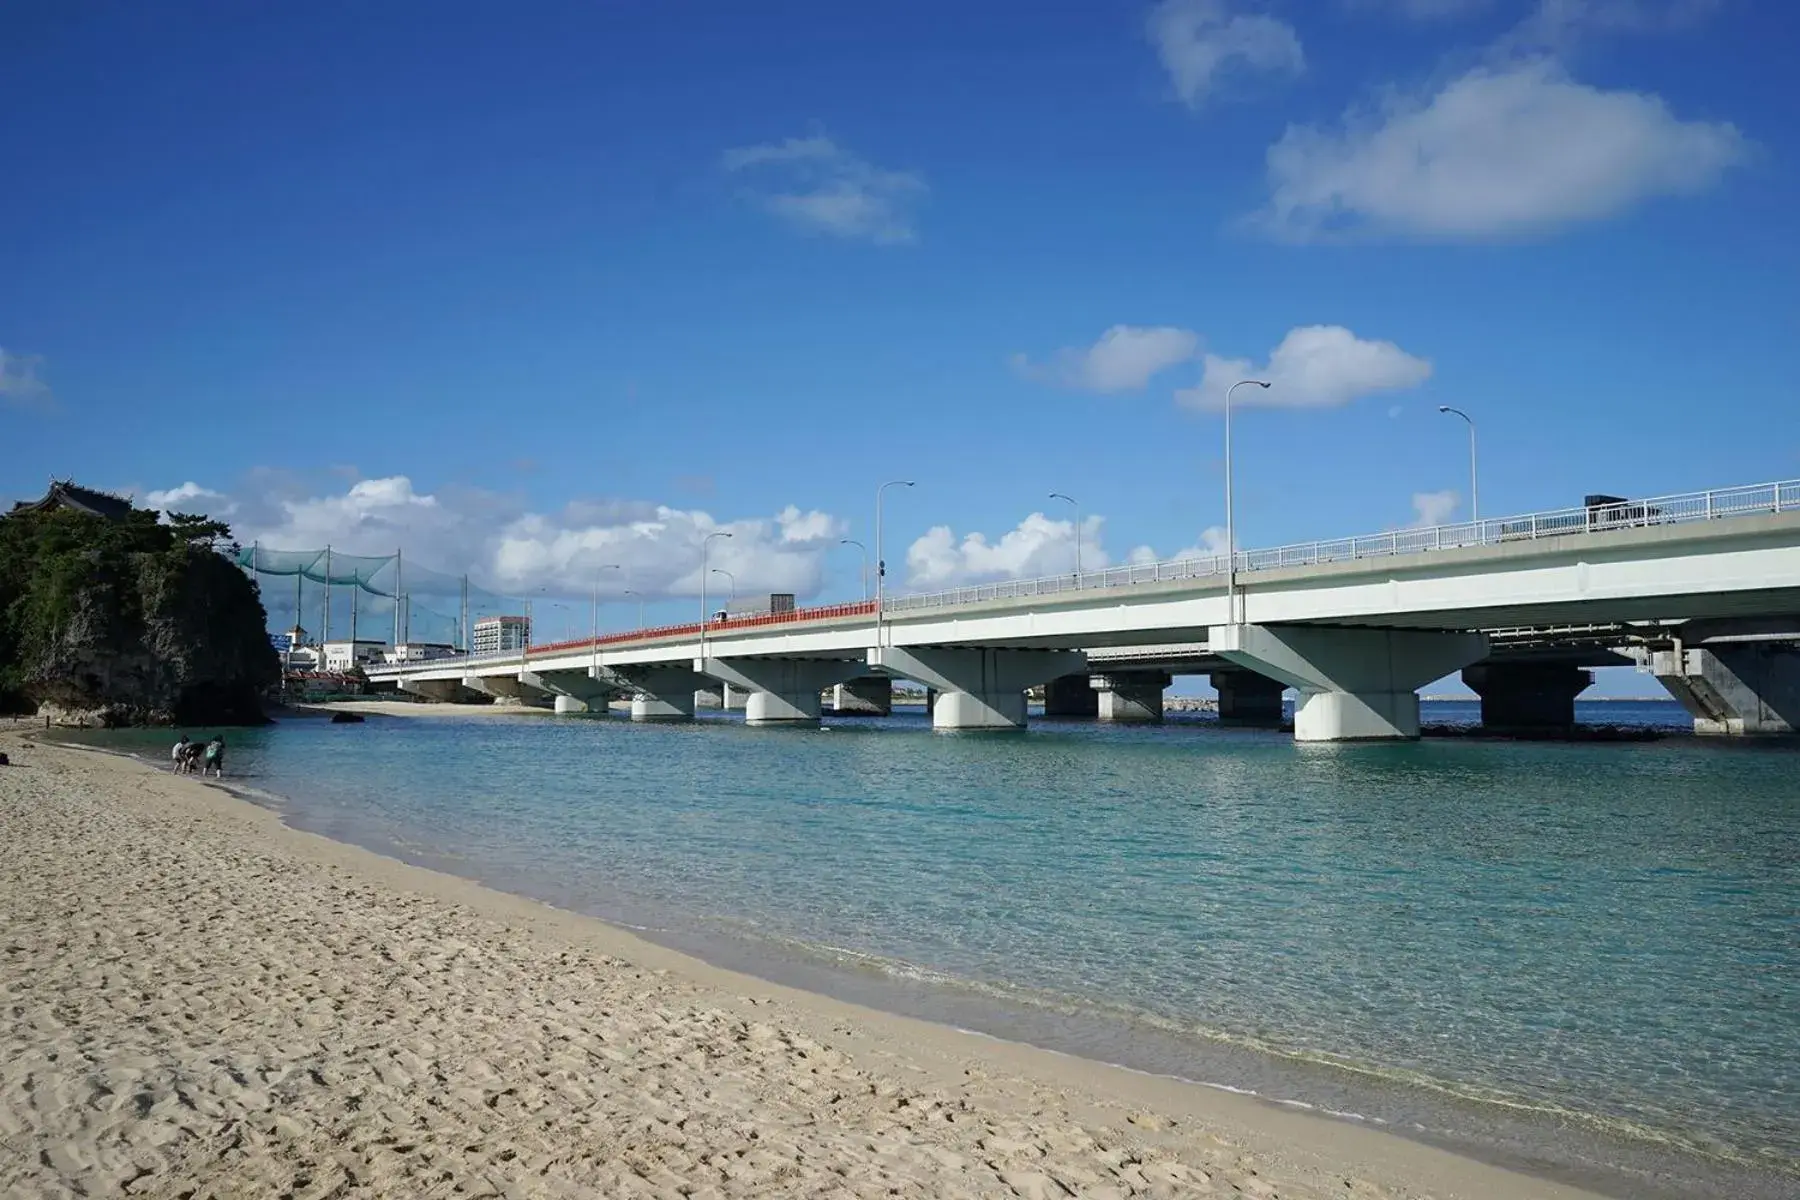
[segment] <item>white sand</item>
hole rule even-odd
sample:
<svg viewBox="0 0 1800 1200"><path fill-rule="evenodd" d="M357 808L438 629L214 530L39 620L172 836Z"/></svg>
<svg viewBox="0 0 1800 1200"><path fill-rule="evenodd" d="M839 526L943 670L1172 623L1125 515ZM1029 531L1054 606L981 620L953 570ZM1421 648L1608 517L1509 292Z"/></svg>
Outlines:
<svg viewBox="0 0 1800 1200"><path fill-rule="evenodd" d="M128 760L0 735L16 766L0 768L0 1195L25 1198L89 1195L188 1197L956 1196L1579 1197L1584 1193L1504 1172L1377 1131L857 1008L711 968L603 924L299 832L217 789Z"/></svg>

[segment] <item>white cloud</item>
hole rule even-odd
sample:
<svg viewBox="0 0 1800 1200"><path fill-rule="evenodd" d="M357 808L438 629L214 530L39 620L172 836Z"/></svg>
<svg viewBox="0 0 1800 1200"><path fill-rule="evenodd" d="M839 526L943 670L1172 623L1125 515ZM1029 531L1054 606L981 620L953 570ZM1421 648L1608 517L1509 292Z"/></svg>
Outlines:
<svg viewBox="0 0 1800 1200"><path fill-rule="evenodd" d="M1196 333L1175 327L1137 327L1120 324L1107 329L1091 347L1065 347L1057 351L1048 364L1034 364L1023 354L1013 356L1014 366L1025 376L1067 387L1104 393L1141 390L1155 374L1193 357L1201 341Z"/></svg>
<svg viewBox="0 0 1800 1200"><path fill-rule="evenodd" d="M1228 359L1208 353L1205 357L1200 385L1176 392L1177 402L1188 407L1205 409L1222 408L1227 389L1240 379L1260 379L1272 387L1240 389L1233 404L1267 407L1326 407L1342 405L1369 393L1411 388L1425 381L1433 371L1430 362L1403 351L1393 342L1361 339L1342 326L1317 325L1292 328L1262 366L1245 359Z"/></svg>
<svg viewBox="0 0 1800 1200"><path fill-rule="evenodd" d="M0 347L0 405L30 410L48 411L56 408L56 400L50 388L37 375L43 364L42 356L17 354Z"/></svg>
<svg viewBox="0 0 1800 1200"><path fill-rule="evenodd" d="M1415 515L1410 527L1425 528L1444 524L1456 509L1460 501L1460 494L1453 489L1412 494L1412 504Z"/></svg>
<svg viewBox="0 0 1800 1200"><path fill-rule="evenodd" d="M1300 241L1334 236L1395 235L1430 240L1474 240L1521 236L1616 214L1654 197L1699 193L1747 155L1748 141L1731 124L1677 119L1657 95L1625 91L1605 91L1576 82L1548 58L1508 66L1471 70L1429 98L1395 98L1378 114L1348 112L1339 130L1293 125L1267 153L1270 203L1253 221L1276 237Z"/></svg>
<svg viewBox="0 0 1800 1200"><path fill-rule="evenodd" d="M1150 11L1146 29L1178 97L1191 108L1198 108L1219 89L1221 74L1251 71L1297 76L1305 67L1304 52L1292 26L1267 15L1232 13L1226 0L1164 0Z"/></svg>
<svg viewBox="0 0 1800 1200"><path fill-rule="evenodd" d="M1126 558L1127 562L1134 565L1148 565L1156 563L1211 558L1225 555L1230 544L1224 527L1216 525L1204 529L1194 544L1167 555L1161 554L1149 545L1141 545L1130 551Z"/></svg>
<svg viewBox="0 0 1800 1200"><path fill-rule="evenodd" d="M824 134L727 150L720 160L725 173L746 180L746 195L761 207L799 227L839 237L891 244L917 240L913 211L929 190L917 173L881 169L845 149Z"/></svg>
<svg viewBox="0 0 1800 1200"><path fill-rule="evenodd" d="M983 533L971 532L959 539L948 526L934 526L909 547L906 557L908 585L920 588L944 588L994 580L1043 577L1075 570L1076 528L1074 520L1056 520L1034 512L993 543ZM1088 516L1081 524L1081 564L1083 571L1100 569L1110 563L1101 543L1102 517Z"/></svg>
<svg viewBox="0 0 1800 1200"><path fill-rule="evenodd" d="M224 494L202 486L192 481L188 481L174 488L163 490L153 490L147 493L145 499L150 508L164 512L190 512L198 509L216 517L222 518L230 515L233 506Z"/></svg>
<svg viewBox="0 0 1800 1200"><path fill-rule="evenodd" d="M1406 19L1418 21L1436 21L1466 17L1483 11L1491 6L1493 0L1347 0L1352 8L1384 9Z"/></svg>
<svg viewBox="0 0 1800 1200"><path fill-rule="evenodd" d="M1585 36L1604 34L1648 34L1676 32L1702 19L1719 7L1719 0L1541 0L1531 14L1501 44L1502 50L1511 52L1539 50L1566 52Z"/></svg>
<svg viewBox="0 0 1800 1200"><path fill-rule="evenodd" d="M191 482L150 494L151 504L176 503L232 520L234 535L245 546L256 541L266 551L332 549L337 555L389 555L401 547L409 577L430 571L452 577L467 573L476 585L515 597L546 588L551 596L586 597L598 579L604 596L617 596L626 586L651 598L699 594L702 539L715 530L733 535L710 543L706 564L733 572L739 595L771 591L816 594L822 579L824 551L834 549L847 527L839 517L791 506L772 516L721 521L706 512L632 500L583 501L552 513L532 512L514 497L468 489L421 493L406 476L360 480L342 492L320 495L272 473L254 473L235 496ZM720 580L711 579L708 591L719 591ZM615 562L626 570L604 569Z"/></svg>

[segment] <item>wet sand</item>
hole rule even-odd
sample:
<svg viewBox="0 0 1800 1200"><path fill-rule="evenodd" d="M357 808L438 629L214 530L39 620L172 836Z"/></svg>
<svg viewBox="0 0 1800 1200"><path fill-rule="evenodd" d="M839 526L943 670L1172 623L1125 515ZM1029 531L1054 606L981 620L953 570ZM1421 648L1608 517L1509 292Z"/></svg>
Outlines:
<svg viewBox="0 0 1800 1200"><path fill-rule="evenodd" d="M209 785L137 761L0 734L13 765L0 774L0 1195L281 1196L1154 1196L1571 1198L1589 1195L1360 1126L859 1008L711 967L605 924L285 827L275 815ZM450 706L394 705L439 716Z"/></svg>

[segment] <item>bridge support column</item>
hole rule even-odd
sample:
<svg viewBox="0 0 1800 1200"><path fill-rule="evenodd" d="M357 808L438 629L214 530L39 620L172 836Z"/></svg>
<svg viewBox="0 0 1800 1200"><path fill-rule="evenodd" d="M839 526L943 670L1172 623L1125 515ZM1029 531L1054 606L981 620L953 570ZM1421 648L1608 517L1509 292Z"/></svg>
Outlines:
<svg viewBox="0 0 1800 1200"><path fill-rule="evenodd" d="M863 675L836 685L833 689L833 710L839 715L889 716L892 710L892 681L886 676Z"/></svg>
<svg viewBox="0 0 1800 1200"><path fill-rule="evenodd" d="M1096 697L1098 719L1104 722L1137 723L1161 723L1164 718L1164 692L1173 680L1170 674L1159 670L1127 671L1092 676L1089 681L1090 691Z"/></svg>
<svg viewBox="0 0 1800 1200"><path fill-rule="evenodd" d="M655 665L623 667L612 670L632 692L630 715L634 722L668 722L692 720L695 713L695 692L703 680L687 667Z"/></svg>
<svg viewBox="0 0 1800 1200"><path fill-rule="evenodd" d="M1481 725L1494 730L1517 729L1521 730L1570 729L1575 724L1575 701L1578 694L1593 683L1593 672L1560 662L1477 663L1462 669L1462 681L1481 698Z"/></svg>
<svg viewBox="0 0 1800 1200"><path fill-rule="evenodd" d="M743 688L735 687L729 683L722 684L720 706L723 711L744 711L747 706L747 702L752 692Z"/></svg>
<svg viewBox="0 0 1800 1200"><path fill-rule="evenodd" d="M933 728L945 730L982 729L1021 729L1026 726L1026 689L1084 668L1086 655L1079 651L1059 651L974 648L942 649L879 647L868 651L868 666L912 679L939 693L930 707Z"/></svg>
<svg viewBox="0 0 1800 1200"><path fill-rule="evenodd" d="M791 659L711 658L695 660L695 671L723 682L726 687L747 693L745 705L746 725L816 724L821 718L821 694L823 690L865 672L866 664L856 661Z"/></svg>
<svg viewBox="0 0 1800 1200"><path fill-rule="evenodd" d="M1243 727L1279 728L1284 722L1283 695L1286 684L1251 670L1223 670L1210 673L1210 682L1218 693L1217 708L1219 722L1223 725Z"/></svg>
<svg viewBox="0 0 1800 1200"><path fill-rule="evenodd" d="M414 680L402 679L399 685L400 689L436 703L470 703L473 698L468 690L457 680Z"/></svg>
<svg viewBox="0 0 1800 1200"><path fill-rule="evenodd" d="M1295 738L1300 741L1392 740L1416 738L1419 733L1418 687L1486 656L1489 648L1485 634L1313 626L1215 625L1209 632L1209 647L1223 658L1301 691L1295 717Z"/></svg>
<svg viewBox="0 0 1800 1200"><path fill-rule="evenodd" d="M466 675L461 682L464 687L490 697L494 703L514 702L535 707L551 707L554 693L536 684L524 673L515 672L507 675L481 676Z"/></svg>
<svg viewBox="0 0 1800 1200"><path fill-rule="evenodd" d="M1049 680L1044 685L1044 716L1049 717L1094 718L1099 713L1099 699L1087 675L1083 673L1063 676Z"/></svg>
<svg viewBox="0 0 1800 1200"><path fill-rule="evenodd" d="M1800 645L1766 642L1655 652L1652 657L1652 670L1664 687L1693 715L1696 734L1733 736L1793 734L1800 731Z"/></svg>

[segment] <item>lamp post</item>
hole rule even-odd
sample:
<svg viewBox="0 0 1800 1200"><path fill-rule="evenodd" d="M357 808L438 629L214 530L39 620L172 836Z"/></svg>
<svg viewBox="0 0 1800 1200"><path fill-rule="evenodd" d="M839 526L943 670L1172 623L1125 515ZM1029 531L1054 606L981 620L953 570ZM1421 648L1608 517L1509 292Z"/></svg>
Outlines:
<svg viewBox="0 0 1800 1200"><path fill-rule="evenodd" d="M1473 419L1461 409L1446 405L1440 405L1437 410L1442 414L1453 414L1462 418L1468 425L1470 466L1470 501L1471 519L1477 526L1477 534L1479 539L1479 514L1477 480L1476 429Z"/></svg>
<svg viewBox="0 0 1800 1200"><path fill-rule="evenodd" d="M638 599L638 615L637 628L640 632L644 627L644 598L643 594L628 588L621 593L626 596L636 596Z"/></svg>
<svg viewBox="0 0 1800 1200"><path fill-rule="evenodd" d="M1081 537L1082 533L1079 503L1072 497L1066 494L1058 492L1049 493L1049 498L1063 500L1071 504L1074 510L1075 550L1075 573L1078 583L1082 572L1081 561Z"/></svg>
<svg viewBox="0 0 1800 1200"><path fill-rule="evenodd" d="M875 609L877 645L881 646L882 606L884 591L885 563L882 550L882 505L883 495L886 489L893 486L914 487L916 482L909 480L891 480L880 485L877 490L876 505L876 541Z"/></svg>
<svg viewBox="0 0 1800 1200"><path fill-rule="evenodd" d="M700 640L701 658L705 659L705 647L707 628L710 618L708 610L706 589L708 570L707 562L710 542L716 538L729 538L734 535L728 531L714 531L704 536L702 544L702 570L700 580L702 618L700 632Z"/></svg>
<svg viewBox="0 0 1800 1200"><path fill-rule="evenodd" d="M721 568L712 568L711 573L721 574L728 579L728 594L727 613L735 601L735 577L733 573Z"/></svg>
<svg viewBox="0 0 1800 1200"><path fill-rule="evenodd" d="M840 545L849 545L857 547L861 553L861 564L859 577L862 593L862 597L866 602L869 598L868 555L867 547L858 540L845 538L840 540Z"/></svg>
<svg viewBox="0 0 1800 1200"><path fill-rule="evenodd" d="M1235 582L1236 548L1234 513L1231 422L1232 408L1232 395L1239 386L1254 385L1267 390L1271 385L1268 381L1246 379L1235 382L1227 390L1224 409L1227 554L1228 558L1227 581L1228 614L1232 625L1239 622Z"/></svg>
<svg viewBox="0 0 1800 1200"><path fill-rule="evenodd" d="M601 564L597 570L594 580L591 614L591 650L592 656L591 677L599 678L598 617L601 572L608 569L624 570L622 564Z"/></svg>

